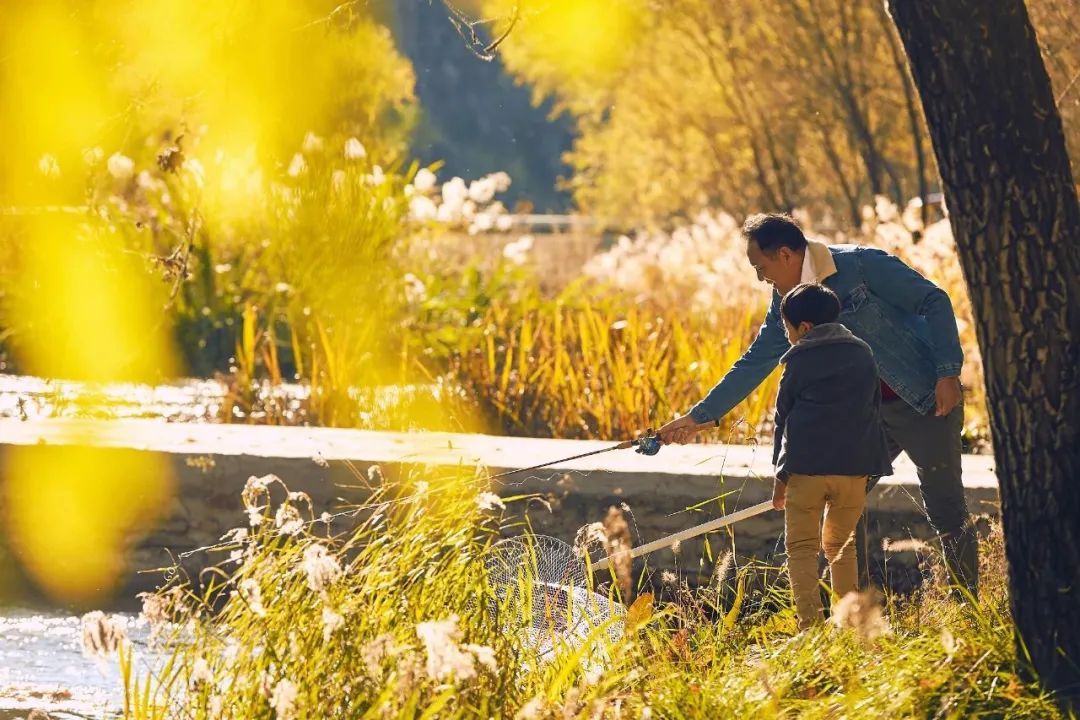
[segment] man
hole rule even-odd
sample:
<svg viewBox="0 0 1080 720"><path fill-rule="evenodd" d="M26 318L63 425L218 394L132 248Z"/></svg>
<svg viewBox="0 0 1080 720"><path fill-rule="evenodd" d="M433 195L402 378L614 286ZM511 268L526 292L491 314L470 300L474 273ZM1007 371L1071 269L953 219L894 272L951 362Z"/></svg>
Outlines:
<svg viewBox="0 0 1080 720"><path fill-rule="evenodd" d="M825 244L807 240L798 224L787 215L757 214L748 218L741 230L747 241L747 258L759 277L774 288L770 309L753 344L711 391L685 415L668 423L658 431L664 443L685 442L697 431L713 426L767 377L789 347L779 309L782 296L802 282L819 282L835 292L843 305L838 321L872 348L881 380L882 414L892 459L905 450L917 469L924 504L931 524L940 537L946 563L955 584L977 591L978 546L967 508L961 477L962 394L959 378L963 358L953 309L947 294L894 256L875 248ZM859 550L864 553L865 531Z"/></svg>

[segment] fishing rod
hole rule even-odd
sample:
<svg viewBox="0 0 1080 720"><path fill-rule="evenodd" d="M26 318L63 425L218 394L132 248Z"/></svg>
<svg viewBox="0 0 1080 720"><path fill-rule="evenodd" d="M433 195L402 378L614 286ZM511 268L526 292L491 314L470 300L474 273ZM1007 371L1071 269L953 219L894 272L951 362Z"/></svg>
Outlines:
<svg viewBox="0 0 1080 720"><path fill-rule="evenodd" d="M489 480L493 480L524 472L542 469L554 465L614 451L628 449L633 447L637 453L648 456L654 456L659 452L663 442L659 436L650 428L643 436L634 439L621 442L616 445L528 467L508 471L487 477Z"/></svg>

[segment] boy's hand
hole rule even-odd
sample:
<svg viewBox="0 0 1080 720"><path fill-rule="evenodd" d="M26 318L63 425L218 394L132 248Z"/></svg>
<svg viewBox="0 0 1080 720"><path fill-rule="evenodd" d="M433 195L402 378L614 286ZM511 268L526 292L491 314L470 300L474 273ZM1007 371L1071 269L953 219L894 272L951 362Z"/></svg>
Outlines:
<svg viewBox="0 0 1080 720"><path fill-rule="evenodd" d="M779 480L774 478L774 482L772 502L775 510L784 510L786 503L786 484Z"/></svg>

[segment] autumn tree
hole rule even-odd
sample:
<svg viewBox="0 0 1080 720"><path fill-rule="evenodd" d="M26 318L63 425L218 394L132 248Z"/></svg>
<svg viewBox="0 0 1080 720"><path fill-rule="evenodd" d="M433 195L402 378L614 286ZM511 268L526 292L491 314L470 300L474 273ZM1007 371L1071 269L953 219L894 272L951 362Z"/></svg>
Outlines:
<svg viewBox="0 0 1080 720"><path fill-rule="evenodd" d="M929 191L925 128L894 30L874 0L763 0L716 3L709 0L665 0L656 4L585 1L584 5L632 8L641 20L619 24L621 55L603 65L604 71L569 68L551 48L552 32L537 32L536 25L561 27L571 37L582 24L568 14L556 20L560 4L526 5L519 24L501 50L508 68L540 97L555 96L559 108L575 116L579 136L568 158L575 173L567 181L579 206L586 212L630 222L661 222L711 206L734 212L803 209L843 226L858 225L862 207L881 193L900 203ZM492 0L493 8L510 1Z"/></svg>

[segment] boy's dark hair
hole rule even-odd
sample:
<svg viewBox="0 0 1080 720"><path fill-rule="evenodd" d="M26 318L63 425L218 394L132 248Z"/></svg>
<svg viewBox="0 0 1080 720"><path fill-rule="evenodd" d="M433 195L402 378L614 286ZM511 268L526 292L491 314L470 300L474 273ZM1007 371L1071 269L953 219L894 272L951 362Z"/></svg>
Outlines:
<svg viewBox="0 0 1080 720"><path fill-rule="evenodd" d="M807 245L807 240L801 228L791 216L783 214L769 213L759 213L750 216L746 219L742 227L742 234L749 240L753 240L764 253L772 254L781 247L787 247L795 252L805 249Z"/></svg>
<svg viewBox="0 0 1080 720"><path fill-rule="evenodd" d="M812 282L799 284L785 295L781 301L780 310L784 318L797 328L802 322L808 322L814 326L835 322L839 315L841 307L838 297L833 291L821 284Z"/></svg>

